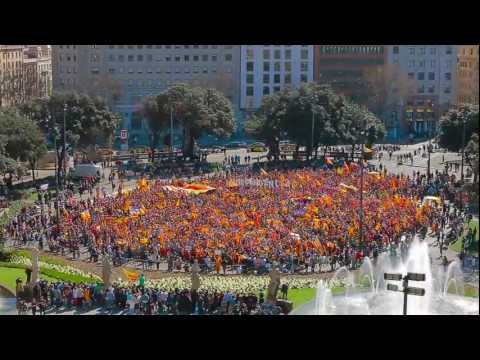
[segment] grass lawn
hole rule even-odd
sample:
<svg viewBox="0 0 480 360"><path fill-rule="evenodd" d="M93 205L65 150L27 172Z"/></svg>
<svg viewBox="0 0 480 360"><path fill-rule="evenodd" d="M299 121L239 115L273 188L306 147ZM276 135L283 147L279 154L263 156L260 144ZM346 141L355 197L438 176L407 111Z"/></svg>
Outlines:
<svg viewBox="0 0 480 360"><path fill-rule="evenodd" d="M314 299L316 294L316 288L304 288L300 289L289 289L288 294L288 300L293 302L293 307L294 309ZM333 287L332 290L332 295L340 294L345 292L345 288L341 287Z"/></svg>
<svg viewBox="0 0 480 360"><path fill-rule="evenodd" d="M25 285L26 281L25 269L0 267L0 284L1 284L10 290L15 294L16 282L16 278L21 278ZM57 279L41 274L40 275L40 279L45 280L52 282L58 281Z"/></svg>
<svg viewBox="0 0 480 360"><path fill-rule="evenodd" d="M473 231L476 227L477 231L476 236L474 244L472 247L478 249L478 243L480 234L479 233L479 221L477 220L472 220L469 224L469 229L470 227ZM449 246L450 250L457 252L461 252L462 244L463 244L464 236L466 235L466 231L456 242ZM477 252L472 252L475 253L479 253Z"/></svg>

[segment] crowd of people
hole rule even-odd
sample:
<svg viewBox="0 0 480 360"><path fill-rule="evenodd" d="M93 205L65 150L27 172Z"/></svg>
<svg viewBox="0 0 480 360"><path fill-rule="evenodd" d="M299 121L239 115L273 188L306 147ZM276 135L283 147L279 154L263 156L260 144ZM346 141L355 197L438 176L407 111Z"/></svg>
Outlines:
<svg viewBox="0 0 480 360"><path fill-rule="evenodd" d="M448 182L438 174L428 183L425 176L416 173L412 176L393 176L376 173L366 173L363 186L363 241L359 242L360 230L360 178L358 165L353 163L328 171L301 170L297 171L273 171L263 174L254 174L245 169L226 177L222 175L202 181L215 189L199 196L188 195L181 191L165 190L165 181L152 181L127 192L120 188L118 194L107 196L98 192L86 200L76 200L72 197L68 200L58 223L54 209L49 208L40 214L24 209L7 228L7 234L19 243L37 242L41 249L48 243L48 249L78 256L80 247L88 247L91 261L98 261L101 255L107 254L113 258L165 260L169 263L169 271L178 268L178 261L187 264L198 258L203 271L221 273L228 266L235 266L245 271L254 270L258 273L266 273L275 261L284 272L319 271L343 265L358 266L364 256L371 256L399 238L405 232L413 233L438 221L435 209L429 206L418 207L418 202L426 195L439 194L443 199L451 196ZM254 180L249 184L240 183L245 177Z"/></svg>
<svg viewBox="0 0 480 360"><path fill-rule="evenodd" d="M96 309L112 313L147 315L188 315L192 314L205 315L273 315L285 313L285 309L275 305L265 303L264 293L237 294L230 291L220 292L209 292L205 290L194 291L187 289L177 289L170 291L145 287L141 282L128 286L123 286L116 284L106 288L101 284L76 284L64 282L49 283L45 281L39 281L31 287L17 280L17 308L20 315L29 313L43 315L47 313L60 313L65 311L88 312Z"/></svg>

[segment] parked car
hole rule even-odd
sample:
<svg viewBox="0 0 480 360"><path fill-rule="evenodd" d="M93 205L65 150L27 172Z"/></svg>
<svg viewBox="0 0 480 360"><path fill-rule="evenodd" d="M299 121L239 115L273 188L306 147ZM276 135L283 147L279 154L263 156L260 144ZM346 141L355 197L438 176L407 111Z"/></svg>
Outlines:
<svg viewBox="0 0 480 360"><path fill-rule="evenodd" d="M256 143L251 144L248 149L251 152L264 152L268 151L268 149L266 145L264 143L260 142L256 142Z"/></svg>

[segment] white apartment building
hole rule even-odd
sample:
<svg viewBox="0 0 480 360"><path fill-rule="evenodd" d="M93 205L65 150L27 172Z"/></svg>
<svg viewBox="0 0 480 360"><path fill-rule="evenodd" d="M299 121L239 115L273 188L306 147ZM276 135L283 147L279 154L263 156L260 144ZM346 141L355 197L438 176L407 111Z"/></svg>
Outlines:
<svg viewBox="0 0 480 360"><path fill-rule="evenodd" d="M389 103L397 105L395 109L399 115L399 124L403 125L403 129L399 129L400 135L418 136L433 135L437 128L437 123L440 116L448 107L456 103L456 82L457 46L453 45L388 45L387 63L397 67L401 75L405 77L410 84L408 96L404 99L400 99L398 90L395 85L395 79L390 89L389 95L390 99Z"/></svg>
<svg viewBox="0 0 480 360"><path fill-rule="evenodd" d="M302 83L313 82L314 49L312 45L241 45L240 60L240 109L246 112L252 111L258 108L261 104L263 96L276 92L288 87L297 87Z"/></svg>
<svg viewBox="0 0 480 360"><path fill-rule="evenodd" d="M148 132L145 121L136 115L136 110L146 96L156 95L176 83L186 83L196 86L217 88L233 103L234 112L239 106L239 58L240 46L234 45L53 45L53 81L54 91L74 91L94 93L104 96L125 119L122 128L128 131L133 144L146 144Z"/></svg>

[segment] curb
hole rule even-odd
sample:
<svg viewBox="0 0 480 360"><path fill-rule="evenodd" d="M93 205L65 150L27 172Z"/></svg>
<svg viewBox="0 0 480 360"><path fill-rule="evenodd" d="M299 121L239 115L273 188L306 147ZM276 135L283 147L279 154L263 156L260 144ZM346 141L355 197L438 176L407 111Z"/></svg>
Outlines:
<svg viewBox="0 0 480 360"><path fill-rule="evenodd" d="M5 292L10 295L12 295L10 296L14 298L16 297L14 292L12 291L8 288L0 283L0 290Z"/></svg>

